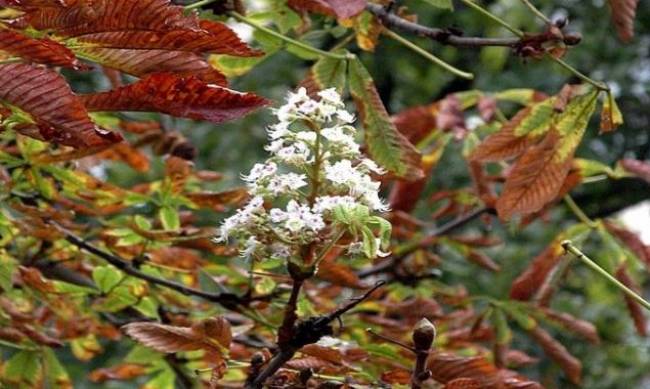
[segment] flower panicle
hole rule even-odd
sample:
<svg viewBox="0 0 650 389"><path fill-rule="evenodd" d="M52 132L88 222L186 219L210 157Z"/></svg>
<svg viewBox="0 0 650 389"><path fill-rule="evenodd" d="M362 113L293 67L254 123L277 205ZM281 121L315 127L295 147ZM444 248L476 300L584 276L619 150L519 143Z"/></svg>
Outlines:
<svg viewBox="0 0 650 389"><path fill-rule="evenodd" d="M288 259L299 255L301 247L312 244L323 244L344 231L353 237L346 250L351 255L364 255L371 258L388 255L379 248L387 246L385 230L380 237L369 237L364 223L376 223L369 214L385 212L389 209L379 195L380 183L373 179L373 175L381 175L386 172L373 161L363 156L356 138L357 132L353 125L355 118L345 107L342 97L333 88L318 92L317 99L312 99L303 87L289 94L284 105L273 111L279 122L268 127L269 144L264 148L271 154L265 162L255 164L249 173L241 176L253 198L220 225L218 241L225 242L232 239L238 240L242 256L255 259L274 258Z"/></svg>

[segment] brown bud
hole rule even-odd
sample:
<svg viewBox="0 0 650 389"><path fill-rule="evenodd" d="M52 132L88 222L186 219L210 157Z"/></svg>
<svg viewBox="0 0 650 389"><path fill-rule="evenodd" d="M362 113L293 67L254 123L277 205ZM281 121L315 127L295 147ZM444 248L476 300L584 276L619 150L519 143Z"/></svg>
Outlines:
<svg viewBox="0 0 650 389"><path fill-rule="evenodd" d="M436 334L436 330L434 325L427 319L423 317L416 325L413 332L412 339L416 350L426 350L430 349L435 338Z"/></svg>

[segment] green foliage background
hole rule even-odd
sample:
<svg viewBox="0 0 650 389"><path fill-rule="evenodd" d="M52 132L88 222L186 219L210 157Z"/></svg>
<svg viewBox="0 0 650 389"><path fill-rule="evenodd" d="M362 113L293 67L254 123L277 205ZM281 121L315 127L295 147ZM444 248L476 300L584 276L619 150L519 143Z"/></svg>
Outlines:
<svg viewBox="0 0 650 389"><path fill-rule="evenodd" d="M627 46L619 42L609 20L609 12L603 0L584 1L576 0L556 1L534 1L545 14L568 17L571 30L579 31L583 37L582 43L570 51L565 59L583 72L613 85L627 123L615 133L599 136L596 124L592 123L577 155L584 158L592 158L611 165L624 156L650 159L650 115L647 108L650 103L650 7L642 0L638 10L635 40ZM373 76L383 99L392 114L415 105L428 104L450 93L474 88L486 91L497 91L510 88L534 88L549 94L557 93L563 84L572 81L570 74L549 61L523 60L512 55L507 49L493 48L479 50L450 48L422 39L416 40L419 45L476 76L474 82L458 79L388 39L383 38L375 53L364 53L360 56ZM650 342L637 336L627 315L621 295L575 262L567 280L554 302L554 307L595 323L604 342L598 347L553 332L584 364L584 388L633 388L650 387ZM507 225L495 224L487 228L498 230L506 243L489 252L503 268L499 274L489 273L448 253L443 253L443 282L464 284L471 293L506 299L511 282L555 236L574 221L569 211L558 205L549 222L537 221L523 230L510 229ZM168 127L182 130L199 149L198 168L223 172L227 176L215 189L228 187L239 182L239 175L265 156L262 146L266 141L265 127L271 120L269 111L262 111L236 122L217 127L207 124L163 117ZM256 92L275 101L281 100L288 90L299 83L312 63L282 51L264 60L244 76L233 80L234 89ZM582 186L574 192L576 201L592 216L605 216L644 199L650 199L650 190L647 185L631 180L609 181ZM434 8L422 0L403 1L425 26L460 27L467 35L506 36L507 32L457 3L454 12ZM460 188L469 184L468 173L460 153L460 145L451 143L428 186L428 193L444 189ZM521 372L551 387L571 388L571 384L551 377L563 377L558 367L542 356L541 350L519 333L515 339L515 346L541 357L542 361ZM64 357L63 362L82 387L125 387L123 383L91 385L80 375L90 369L108 366L120 360L128 350L111 343L103 354L82 368L71 356ZM514 25L527 30L541 31L541 23L517 0L487 1L492 10ZM117 164L108 171L110 179L124 184L142 178L125 166ZM101 86L102 80L75 77L74 86L79 92ZM320 47L330 47L334 42L315 35L314 43ZM424 201L419 208L419 216L425 219L430 211ZM152 178L160 175L162 165L147 174ZM218 220L205 219L204 223L217 224ZM585 252L598 247L586 244Z"/></svg>

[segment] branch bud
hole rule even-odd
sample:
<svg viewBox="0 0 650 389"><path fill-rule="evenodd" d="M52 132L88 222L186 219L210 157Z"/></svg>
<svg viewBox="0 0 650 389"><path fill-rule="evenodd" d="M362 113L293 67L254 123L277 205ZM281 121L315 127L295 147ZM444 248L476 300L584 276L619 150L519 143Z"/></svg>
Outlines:
<svg viewBox="0 0 650 389"><path fill-rule="evenodd" d="M425 351L430 349L432 345L436 335L436 330L434 325L427 319L423 317L416 325L413 332L412 339L416 350L421 351Z"/></svg>

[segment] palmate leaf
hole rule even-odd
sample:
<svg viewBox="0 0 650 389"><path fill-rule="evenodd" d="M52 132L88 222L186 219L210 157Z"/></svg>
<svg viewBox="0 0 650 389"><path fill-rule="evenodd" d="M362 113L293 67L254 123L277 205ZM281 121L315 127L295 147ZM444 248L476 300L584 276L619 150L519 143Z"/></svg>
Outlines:
<svg viewBox="0 0 650 389"><path fill-rule="evenodd" d="M229 322L225 319L221 317L214 317L202 321L195 324L191 327L181 327L149 322L136 322L128 324L122 327L125 333L139 342L158 351L165 353L172 353L183 351L203 350L215 353L219 355L223 354L223 351L228 349L232 340L232 334Z"/></svg>
<svg viewBox="0 0 650 389"><path fill-rule="evenodd" d="M165 50L160 49L150 50L116 49L93 47L86 47L76 51L95 61L104 65L138 77L160 72L171 72L181 76L195 76L205 82L222 86L227 86L227 81L225 76L215 69L200 55L183 51Z"/></svg>
<svg viewBox="0 0 650 389"><path fill-rule="evenodd" d="M401 134L397 130L391 120L382 102L371 77L359 59L350 60L348 80L351 94L357 106L365 131L365 137L369 153L380 165L400 177L408 179L417 179L422 177L421 162L421 155L413 145Z"/></svg>
<svg viewBox="0 0 650 389"><path fill-rule="evenodd" d="M239 118L258 108L268 104L267 100L254 94L237 92L229 89L213 85L209 85L194 76L182 77L167 73L161 73L148 76L132 84L107 92L81 96L83 102L89 111L152 111L165 113L175 116L201 120L206 120L218 123Z"/></svg>
<svg viewBox="0 0 650 389"><path fill-rule="evenodd" d="M366 4L366 0L288 0L288 6L297 11L318 13L338 18L339 19L347 19L357 15L365 9Z"/></svg>
<svg viewBox="0 0 650 389"><path fill-rule="evenodd" d="M222 23L206 20L201 20L200 25L201 29L182 29L163 31L135 30L130 29L126 30L94 33L76 36L75 41L82 45L86 43L89 47L122 49L157 49L203 53L226 54L241 57L261 56L262 52L251 48L236 35L229 27Z"/></svg>
<svg viewBox="0 0 650 389"><path fill-rule="evenodd" d="M118 142L122 139L119 134L107 131L99 127L92 122L80 98L73 93L67 83L58 73L42 68L19 63L0 65L0 102L4 102L17 107L31 115L37 129L34 135L48 141L78 148L83 147L91 148L102 147Z"/></svg>
<svg viewBox="0 0 650 389"><path fill-rule="evenodd" d="M624 42L628 42L634 37L634 22L636 15L636 9L638 5L638 0L607 0L612 14L612 19L620 39Z"/></svg>
<svg viewBox="0 0 650 389"><path fill-rule="evenodd" d="M4 29L0 28L0 52L4 51L12 55L20 57L28 61L53 66L57 66L73 68L80 68L81 66L74 53L64 46L52 40L46 38L36 39L26 36L19 32L9 29Z"/></svg>
<svg viewBox="0 0 650 389"><path fill-rule="evenodd" d="M571 167L574 153L583 136L590 118L595 109L598 91L591 89L585 93L571 99L561 113L552 117L546 128L547 132L541 142L527 149L516 162L506 180L503 191L496 204L496 208L500 218L507 220L517 213L526 215L537 212L556 198Z"/></svg>
<svg viewBox="0 0 650 389"><path fill-rule="evenodd" d="M58 35L67 37L100 32L130 30L167 31L177 29L200 29L199 22L195 14L185 15L181 6L173 6L169 0L99 0L70 2L68 6L58 1L52 1L45 4L41 1L37 6L33 1L25 1L17 0L13 6L25 11L24 20L35 29L42 30L50 30Z"/></svg>

